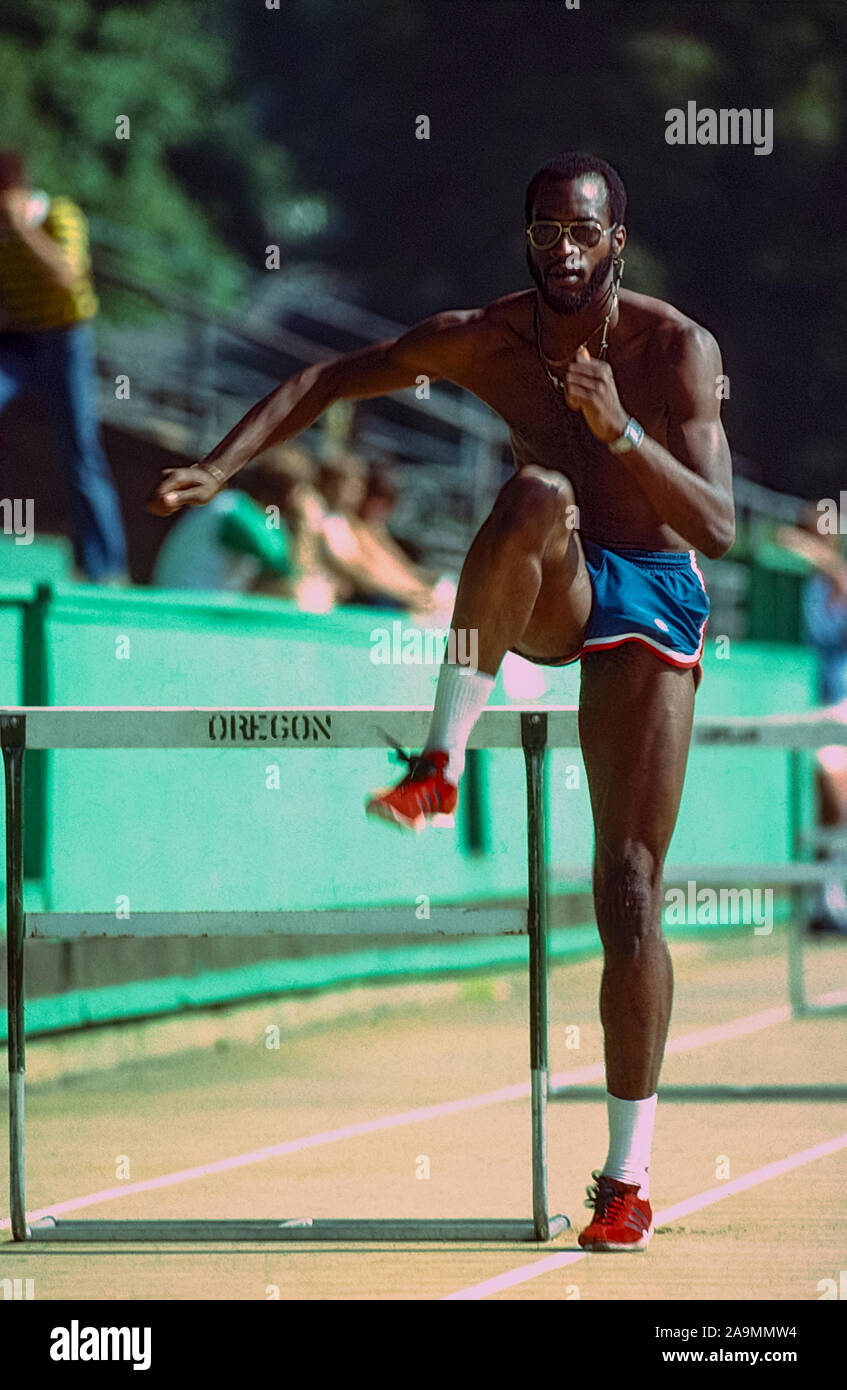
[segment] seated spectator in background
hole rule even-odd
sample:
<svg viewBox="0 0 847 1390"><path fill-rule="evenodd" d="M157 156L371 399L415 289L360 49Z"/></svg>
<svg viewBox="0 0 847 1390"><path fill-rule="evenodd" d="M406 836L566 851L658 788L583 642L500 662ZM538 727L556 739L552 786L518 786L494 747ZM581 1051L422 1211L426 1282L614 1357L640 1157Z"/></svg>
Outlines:
<svg viewBox="0 0 847 1390"><path fill-rule="evenodd" d="M268 462L274 467L277 484L277 505L288 532L291 562L290 571L284 574L264 570L251 585L250 592L294 600L304 612L328 612L336 605L337 580L324 565L323 525L326 513L325 505L315 488L316 465L310 455L299 445L275 446L258 457L255 462Z"/></svg>
<svg viewBox="0 0 847 1390"><path fill-rule="evenodd" d="M323 531L324 562L336 575L338 583L338 601L398 607L421 615L433 613L439 603L433 583L409 559L388 534L383 521L387 501L393 507L395 498L378 498L372 494L370 506L377 519L362 520L361 509L368 510L368 471L359 456L349 450L337 450L319 464L317 484L325 504Z"/></svg>
<svg viewBox="0 0 847 1390"><path fill-rule="evenodd" d="M288 462L284 452L273 450L255 459L239 473L239 486L224 489L202 508L188 508L167 534L157 557L152 582L155 587L249 592L264 571L293 581L296 571L294 547L285 514L290 507L300 465Z"/></svg>
<svg viewBox="0 0 847 1390"><path fill-rule="evenodd" d="M99 308L91 277L86 219L78 206L70 199L31 189L22 157L14 151L0 151L0 411L18 395L34 395L53 424L70 497L72 535L77 569L82 576L94 581L114 583L129 582L126 542L117 495L100 439L97 412L96 368L92 322Z"/></svg>
<svg viewBox="0 0 847 1390"><path fill-rule="evenodd" d="M456 585L454 580L416 564L391 534L387 521L395 510L398 494L397 484L392 472L383 465L371 464L367 476L365 493L357 512L357 520L352 523L364 553L371 556L375 563L382 563L398 574L405 575L409 582L431 591L433 607L451 614L456 594ZM357 602L375 601L363 596Z"/></svg>
<svg viewBox="0 0 847 1390"><path fill-rule="evenodd" d="M805 583L803 594L803 617L807 642L817 653L819 665L819 699L824 706L840 705L847 720L847 566L838 534L818 532L818 511L811 506L798 527L782 526L777 533L776 542L806 559L815 570ZM831 745L817 751L818 820L823 828L847 828L847 746ZM847 932L847 897L844 883L834 882L825 886L811 923L811 930Z"/></svg>

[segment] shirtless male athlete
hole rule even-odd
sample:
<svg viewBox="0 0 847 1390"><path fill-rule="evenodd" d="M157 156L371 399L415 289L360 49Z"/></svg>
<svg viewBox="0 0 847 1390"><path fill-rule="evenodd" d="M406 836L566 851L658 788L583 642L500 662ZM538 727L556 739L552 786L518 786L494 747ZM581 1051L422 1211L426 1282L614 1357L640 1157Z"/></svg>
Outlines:
<svg viewBox="0 0 847 1390"><path fill-rule="evenodd" d="M600 996L610 1141L606 1161L587 1192L595 1214L578 1241L588 1251L645 1249L653 1231L648 1171L657 1093L672 1001L672 964L662 929L662 871L682 792L709 604L693 550L719 558L735 539L730 454L720 420L721 355L709 332L663 301L620 289L626 196L620 177L603 159L568 153L544 166L532 180L526 194L527 263L536 287L506 296L481 309L438 313L397 338L301 371L263 399L199 465L165 473L147 507L159 515L206 502L256 454L303 431L336 399L373 397L413 386L420 375L454 382L488 403L508 424L516 467L471 546L461 575L452 626L477 632L478 667L443 662L427 746L397 787L373 795L367 810L410 829L453 812L468 738L508 650L550 666L582 660L579 725L595 828L594 901L605 958Z"/></svg>

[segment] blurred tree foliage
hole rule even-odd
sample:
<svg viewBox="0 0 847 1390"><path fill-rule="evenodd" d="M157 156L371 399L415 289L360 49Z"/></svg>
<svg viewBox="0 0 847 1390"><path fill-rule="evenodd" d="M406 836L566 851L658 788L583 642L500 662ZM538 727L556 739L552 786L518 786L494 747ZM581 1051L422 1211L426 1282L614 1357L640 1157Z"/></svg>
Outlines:
<svg viewBox="0 0 847 1390"><path fill-rule="evenodd" d="M537 167L562 149L589 149L620 169L630 196L625 285L668 299L717 334L731 389L724 412L734 448L760 464L766 482L812 495L835 495L845 480L842 391L847 315L838 248L845 229L845 66L847 2L835 0L582 0L578 10L563 0L278 0L77 0L3 0L0 9L0 142L26 151L37 186L72 195L117 247L125 267L201 289L211 301L233 308L252 271L263 271L265 244L280 243L284 256L339 267L374 309L407 322L439 308L484 302L525 285L523 188ZM770 108L774 114L774 152L757 156L750 146L667 145L666 112L691 101L701 108ZM131 140L115 140L115 118L130 116ZM415 139L416 116L430 117L430 140Z"/></svg>
<svg viewBox="0 0 847 1390"><path fill-rule="evenodd" d="M775 0L583 0L578 11L554 0L283 0L278 12L253 4L238 12L242 56L269 135L284 139L314 182L332 188L338 214L314 249L360 277L373 307L408 320L444 307L482 303L528 283L523 252L523 193L535 169L560 150L587 149L606 157L623 175L630 198L625 285L669 300L717 334L731 386L724 413L733 446L762 466L763 481L811 495L832 495L845 481L843 382L847 331L844 279L837 250L845 229L845 64L847 5L841 0L808 0L802 5ZM671 146L665 140L667 109L697 107L773 109L773 153L757 156L750 146ZM430 118L431 139L415 139L415 117Z"/></svg>
<svg viewBox="0 0 847 1390"><path fill-rule="evenodd" d="M291 158L284 147L262 137L232 59L231 28L237 0L211 6L186 0L130 0L120 5L92 0L3 0L0 10L1 143L24 152L34 185L75 198L90 218L94 235L115 249L122 269L160 283L198 289L220 307L233 307L244 283L247 264L260 271L270 231L300 200ZM129 117L130 139L116 139L116 117Z"/></svg>

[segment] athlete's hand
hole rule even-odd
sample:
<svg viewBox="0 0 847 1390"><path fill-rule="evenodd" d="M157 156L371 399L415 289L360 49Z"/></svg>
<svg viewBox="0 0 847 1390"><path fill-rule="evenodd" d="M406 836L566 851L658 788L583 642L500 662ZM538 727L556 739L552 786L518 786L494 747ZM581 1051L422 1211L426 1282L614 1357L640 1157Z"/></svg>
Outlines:
<svg viewBox="0 0 847 1390"><path fill-rule="evenodd" d="M156 515L168 517L185 506L203 506L222 490L223 484L199 465L186 468L167 469L162 471L160 481L148 499L145 509Z"/></svg>
<svg viewBox="0 0 847 1390"><path fill-rule="evenodd" d="M626 426L629 416L620 402L611 366L606 362L593 358L585 347L580 347L575 358L568 366L565 374L567 404L571 409L581 410L592 433L606 444L620 437Z"/></svg>

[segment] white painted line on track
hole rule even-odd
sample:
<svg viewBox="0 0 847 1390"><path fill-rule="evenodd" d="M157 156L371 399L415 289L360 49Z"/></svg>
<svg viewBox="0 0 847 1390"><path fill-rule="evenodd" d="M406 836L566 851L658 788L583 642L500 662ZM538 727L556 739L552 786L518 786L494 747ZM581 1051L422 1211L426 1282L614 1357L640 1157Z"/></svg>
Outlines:
<svg viewBox="0 0 847 1390"><path fill-rule="evenodd" d="M324 1131L149 1179L102 1190L89 1195L53 1204L28 1213L30 1221L48 1215L58 1215L137 1193L159 1189L197 1178L213 1175L256 1164L266 1160L378 1131L391 1129L527 1097L531 1089L527 1082L493 1091ZM10 1228L11 1223L9 1218L0 1222L0 1229Z"/></svg>
<svg viewBox="0 0 847 1390"><path fill-rule="evenodd" d="M143 1192L157 1190L191 1180L215 1175L294 1153L363 1135L462 1113L528 1097L530 1093L530 1083L520 1083L496 1090L328 1130L133 1183L126 1183L27 1212L29 1221L50 1215L57 1216ZM787 1004L693 1032L668 1042L665 1055L681 1053L764 1029L791 1020L791 1011ZM550 1076L550 1084L556 1086L590 1081L604 1077L604 1064L600 1062ZM828 1003L847 999L847 991L835 991L824 997ZM10 1229L11 1219L0 1219L0 1230ZM816 997L813 1003L824 1002Z"/></svg>
<svg viewBox="0 0 847 1390"><path fill-rule="evenodd" d="M654 1214L654 1227L662 1225L777 1177L807 1163L829 1155L847 1147L847 1132L840 1135L766 1165L739 1178L673 1205ZM524 1283L545 1274L587 1258L591 1252L581 1250L561 1252L518 1267L500 1275L445 1296L441 1301L476 1301ZM606 1251L596 1257L605 1260L613 1257ZM636 1252L630 1252L628 1258L637 1258Z"/></svg>

